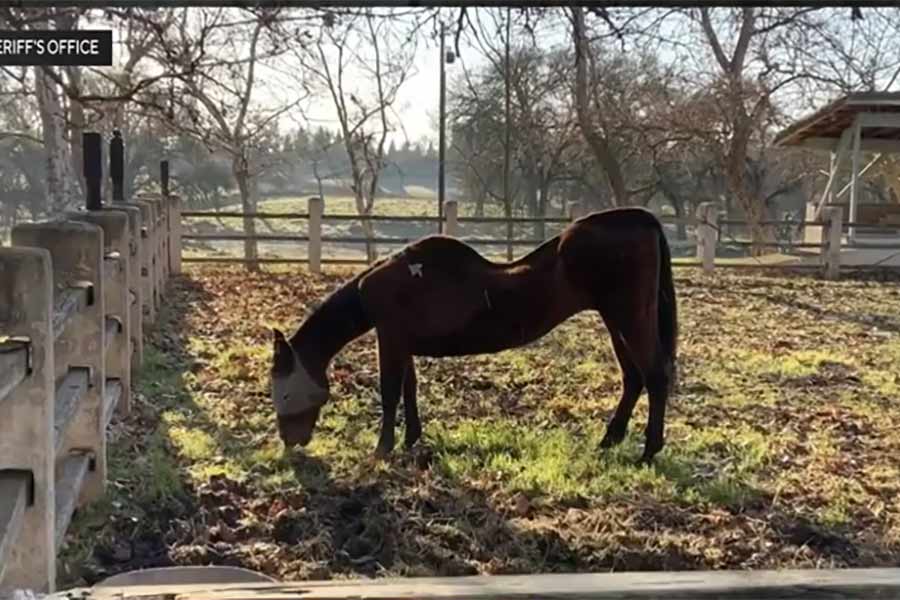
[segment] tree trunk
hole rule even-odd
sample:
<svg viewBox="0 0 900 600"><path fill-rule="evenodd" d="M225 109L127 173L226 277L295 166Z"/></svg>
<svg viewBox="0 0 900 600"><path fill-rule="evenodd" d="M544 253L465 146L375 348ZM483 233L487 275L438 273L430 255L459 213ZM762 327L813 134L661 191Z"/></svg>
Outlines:
<svg viewBox="0 0 900 600"><path fill-rule="evenodd" d="M233 173L240 192L242 209L242 213L251 213L256 211L254 188L257 182L249 175L246 162L241 156L233 160ZM255 219L246 215L243 219L243 232L246 237L244 241L244 257L247 261L246 268L250 271L259 271L258 254L258 246L256 237Z"/></svg>
<svg viewBox="0 0 900 600"><path fill-rule="evenodd" d="M83 174L83 158L82 136L85 124L85 117L84 108L81 102L69 98L69 114L70 118L69 139L70 153L74 178L82 198L86 196L86 187ZM76 66L65 67L71 87L80 95L82 85L81 68ZM111 191L111 185L106 185L103 189Z"/></svg>
<svg viewBox="0 0 900 600"><path fill-rule="evenodd" d="M573 39L575 47L576 76L575 85L575 103L578 125L594 156L606 174L612 193L614 206L626 206L628 202L628 194L623 173L620 164L614 155L607 139L594 125L592 117L595 111L591 110L588 94L588 65L590 49L584 22L584 7L572 7L573 21Z"/></svg>
<svg viewBox="0 0 900 600"><path fill-rule="evenodd" d="M729 186L731 194L737 201L743 211L752 244L750 256L760 256L772 250L772 246L765 246L761 244L773 243L775 239L773 227L760 224L766 219L766 208L762 198L760 198L750 190L746 189L744 177L736 178L729 172Z"/></svg>
<svg viewBox="0 0 900 600"><path fill-rule="evenodd" d="M367 262L370 264L374 263L378 257L376 245L374 241L375 233L373 221L363 218L361 221L361 225L365 238ZM356 206L358 214L362 217L366 217L372 214L373 202L367 202L363 191L360 189L355 191Z"/></svg>
<svg viewBox="0 0 900 600"><path fill-rule="evenodd" d="M682 241L687 239L687 233L686 224L682 221L685 217L684 202L668 189L667 186L661 186L661 189L665 197L669 200L672 205L677 220L676 227L676 238Z"/></svg>
<svg viewBox="0 0 900 600"><path fill-rule="evenodd" d="M74 177L68 155L65 137L66 119L61 98L61 94L55 81L46 75L41 67L34 67L36 93L42 128L42 132L47 168L47 191L48 213L52 215L57 214L73 206L76 200L76 193L74 187Z"/></svg>

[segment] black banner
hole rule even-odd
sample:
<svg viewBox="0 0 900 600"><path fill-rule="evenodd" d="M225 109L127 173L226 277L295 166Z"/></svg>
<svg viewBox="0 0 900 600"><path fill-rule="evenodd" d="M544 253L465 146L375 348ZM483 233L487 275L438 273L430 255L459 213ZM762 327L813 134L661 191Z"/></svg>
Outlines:
<svg viewBox="0 0 900 600"><path fill-rule="evenodd" d="M40 31L20 31L0 30L0 65L30 66L35 65L84 66L112 66L112 30Z"/></svg>

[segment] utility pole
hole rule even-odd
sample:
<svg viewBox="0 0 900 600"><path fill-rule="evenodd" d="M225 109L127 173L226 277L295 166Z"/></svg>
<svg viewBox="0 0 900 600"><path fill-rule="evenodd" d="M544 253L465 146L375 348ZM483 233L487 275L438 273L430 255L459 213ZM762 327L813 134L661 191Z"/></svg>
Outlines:
<svg viewBox="0 0 900 600"><path fill-rule="evenodd" d="M445 54L445 24L441 20L440 31L440 73L439 96L439 154L438 177L438 232L443 233L443 221L445 194L445 125L446 113Z"/></svg>
<svg viewBox="0 0 900 600"><path fill-rule="evenodd" d="M511 262L513 258L513 247L512 243L513 235L512 208L510 192L511 147L510 124L511 107L510 72L510 41L511 19L511 7L507 6L505 45L504 78L505 103L504 124L505 137L504 154L504 167L503 182L507 240L507 261Z"/></svg>

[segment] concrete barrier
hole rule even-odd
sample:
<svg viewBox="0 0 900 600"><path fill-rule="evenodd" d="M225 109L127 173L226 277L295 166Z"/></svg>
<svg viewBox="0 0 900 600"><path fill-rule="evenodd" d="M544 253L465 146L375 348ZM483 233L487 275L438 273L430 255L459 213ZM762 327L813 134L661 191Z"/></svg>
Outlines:
<svg viewBox="0 0 900 600"><path fill-rule="evenodd" d="M143 333L156 321L171 266L168 196L158 196L132 202L118 202L97 208L98 183L95 176L88 204L94 209L69 213L56 220L16 225L11 234L12 247L0 247L0 595L17 588L51 593L56 587L56 557L76 508L101 497L107 482L106 447L107 426L114 417L130 411L132 371L140 365L143 354ZM95 147L92 160L99 160ZM91 174L100 173L94 164Z"/></svg>

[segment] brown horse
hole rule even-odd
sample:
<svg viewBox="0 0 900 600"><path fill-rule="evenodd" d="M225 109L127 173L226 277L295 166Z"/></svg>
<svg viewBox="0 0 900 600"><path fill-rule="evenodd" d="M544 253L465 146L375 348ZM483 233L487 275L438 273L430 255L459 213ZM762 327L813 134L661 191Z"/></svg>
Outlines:
<svg viewBox="0 0 900 600"><path fill-rule="evenodd" d="M505 264L491 263L459 239L443 236L426 236L360 273L335 291L304 321L290 341L275 329L272 388L280 435L286 445L309 443L320 411L330 396L326 370L332 358L351 341L373 328L377 331L381 397L383 414L376 456L385 457L394 449L396 414L401 392L404 400L406 447L413 446L422 433L417 407L414 356L444 357L498 352L537 340L570 316L584 310L598 310L606 325L623 373L623 393L600 446L606 448L623 441L635 403L645 387L649 395L649 412L645 449L640 462L648 464L663 447L666 403L675 378L677 315L669 249L661 224L651 212L634 207L597 212L576 220L560 234L517 261Z"/></svg>

